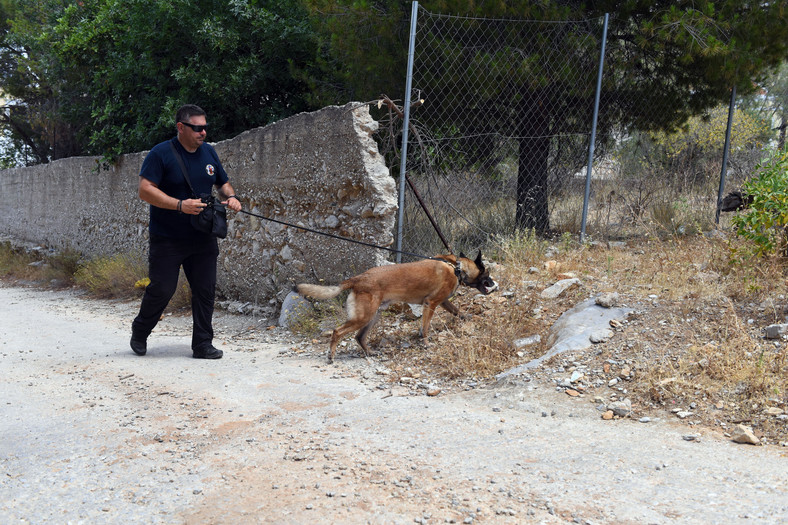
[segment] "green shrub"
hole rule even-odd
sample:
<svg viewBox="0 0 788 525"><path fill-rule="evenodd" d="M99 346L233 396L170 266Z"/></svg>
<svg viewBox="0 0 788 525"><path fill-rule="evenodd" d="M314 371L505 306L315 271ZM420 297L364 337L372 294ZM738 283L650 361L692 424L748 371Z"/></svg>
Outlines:
<svg viewBox="0 0 788 525"><path fill-rule="evenodd" d="M757 253L762 256L778 254L784 254L786 250L786 238L785 231L788 224L788 150L781 150L757 166L757 175L743 184L742 192L752 197L752 202L745 211L734 216L732 220L738 235L755 243Z"/></svg>

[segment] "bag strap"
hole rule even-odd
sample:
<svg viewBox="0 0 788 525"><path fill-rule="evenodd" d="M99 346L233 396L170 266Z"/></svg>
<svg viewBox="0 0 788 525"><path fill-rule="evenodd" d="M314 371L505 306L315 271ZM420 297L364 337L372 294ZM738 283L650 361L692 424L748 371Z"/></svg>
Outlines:
<svg viewBox="0 0 788 525"><path fill-rule="evenodd" d="M182 171L184 177L191 191L192 196L195 197L197 196L191 183L189 176L182 158L180 154L176 148L172 140L169 143L173 153Z"/></svg>

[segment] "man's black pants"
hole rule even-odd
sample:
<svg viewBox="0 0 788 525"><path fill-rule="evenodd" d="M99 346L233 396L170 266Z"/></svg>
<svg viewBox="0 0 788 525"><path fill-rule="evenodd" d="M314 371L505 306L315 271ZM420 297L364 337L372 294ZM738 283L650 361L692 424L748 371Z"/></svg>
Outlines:
<svg viewBox="0 0 788 525"><path fill-rule="evenodd" d="M213 336L212 319L214 307L218 251L218 245L215 237L206 237L205 241L177 240L156 236L151 236L149 248L149 272L150 284L146 287L139 313L132 323L132 333L134 337L146 339L158 322L163 312L176 290L181 266L188 281L192 295L191 304L193 320L192 350L202 350L212 345Z"/></svg>

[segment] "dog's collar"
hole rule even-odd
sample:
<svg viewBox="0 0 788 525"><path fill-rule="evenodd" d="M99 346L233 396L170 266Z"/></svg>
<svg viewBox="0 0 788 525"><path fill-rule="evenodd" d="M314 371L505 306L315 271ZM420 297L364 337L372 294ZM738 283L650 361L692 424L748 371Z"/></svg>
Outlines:
<svg viewBox="0 0 788 525"><path fill-rule="evenodd" d="M467 274L463 272L460 260L458 258L456 265L454 265L454 272L458 282L464 285L468 286L467 278Z"/></svg>
<svg viewBox="0 0 788 525"><path fill-rule="evenodd" d="M455 275L458 281L458 284L462 284L468 286L468 283L465 275L462 269L460 261L458 257L456 264L451 263L448 259L438 257L434 259L444 262L449 265L453 267Z"/></svg>
<svg viewBox="0 0 788 525"><path fill-rule="evenodd" d="M456 266L454 266L454 271L455 275L459 281L465 284L461 267L461 265L458 260L458 262Z"/></svg>

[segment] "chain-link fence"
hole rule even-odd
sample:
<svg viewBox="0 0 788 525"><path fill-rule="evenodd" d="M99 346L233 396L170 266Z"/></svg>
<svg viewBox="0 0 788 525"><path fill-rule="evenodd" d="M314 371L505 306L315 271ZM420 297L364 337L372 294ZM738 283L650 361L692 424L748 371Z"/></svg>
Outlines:
<svg viewBox="0 0 788 525"><path fill-rule="evenodd" d="M406 173L414 191L407 191L401 227L403 251L430 254L447 251L427 213L455 252L474 252L497 237L532 228L541 233L580 232L587 162L603 32L603 18L564 22L486 19L431 14L419 8L414 48L407 167ZM604 69L587 230L591 238L613 238L641 233L651 226L679 231L713 225L727 114L726 106L689 121L698 101L675 90L656 68L671 57L645 55L622 38L629 22L611 19L607 55L616 56L615 67ZM754 165L763 129L737 113L733 135L741 145L731 155L733 184ZM672 124L684 124L678 135L654 131Z"/></svg>

